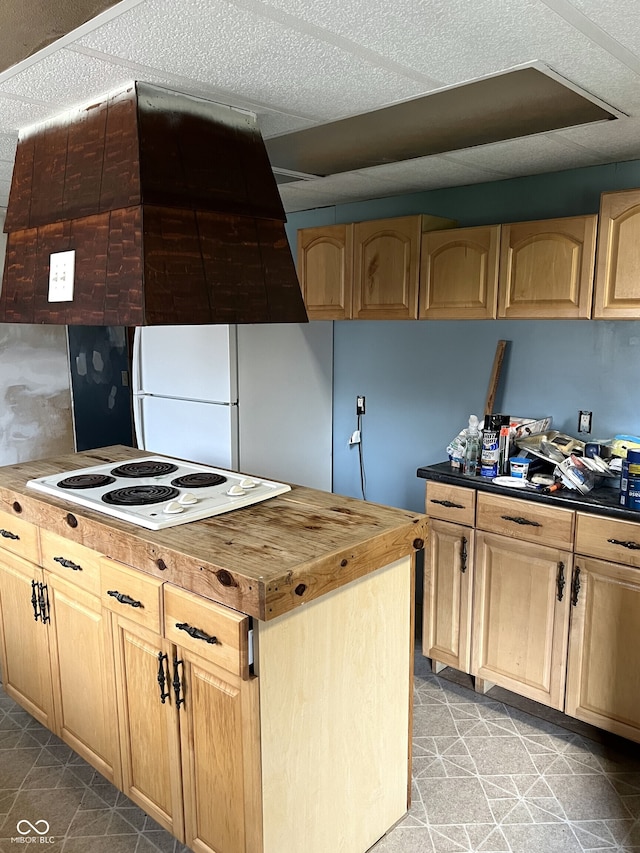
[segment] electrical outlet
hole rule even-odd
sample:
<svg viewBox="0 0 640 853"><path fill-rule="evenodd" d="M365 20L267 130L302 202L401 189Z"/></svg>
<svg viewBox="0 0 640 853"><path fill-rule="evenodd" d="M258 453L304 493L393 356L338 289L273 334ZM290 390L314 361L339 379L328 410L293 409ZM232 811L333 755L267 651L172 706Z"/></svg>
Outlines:
<svg viewBox="0 0 640 853"><path fill-rule="evenodd" d="M365 396L359 395L356 399L356 416L360 416L365 414Z"/></svg>
<svg viewBox="0 0 640 853"><path fill-rule="evenodd" d="M55 253L50 254L49 284L48 297L48 302L68 302L73 301L75 257L75 250Z"/></svg>
<svg viewBox="0 0 640 853"><path fill-rule="evenodd" d="M592 411L583 411L579 411L578 430L579 433L591 433L592 429Z"/></svg>

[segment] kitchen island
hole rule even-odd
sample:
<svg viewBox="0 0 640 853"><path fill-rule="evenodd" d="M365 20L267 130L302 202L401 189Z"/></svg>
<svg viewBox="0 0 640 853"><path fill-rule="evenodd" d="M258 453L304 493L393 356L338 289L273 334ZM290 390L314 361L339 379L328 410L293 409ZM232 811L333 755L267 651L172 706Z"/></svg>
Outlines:
<svg viewBox="0 0 640 853"><path fill-rule="evenodd" d="M146 454L120 446L0 468L0 654L6 692L71 746L161 824L195 851L222 853L282 853L286 851L363 853L406 813L410 778L414 560L425 539L427 517L293 485L290 492L235 512L154 532L28 489L29 479L108 462L123 462Z"/></svg>

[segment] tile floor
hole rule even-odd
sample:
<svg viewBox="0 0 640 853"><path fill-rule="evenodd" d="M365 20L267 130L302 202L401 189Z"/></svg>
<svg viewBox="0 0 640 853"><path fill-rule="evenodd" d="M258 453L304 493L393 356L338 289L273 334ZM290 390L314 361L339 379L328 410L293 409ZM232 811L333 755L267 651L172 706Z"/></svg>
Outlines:
<svg viewBox="0 0 640 853"><path fill-rule="evenodd" d="M428 663L417 651L414 718L413 804L410 813L374 847L370 853L453 853L457 851L484 853L619 853L640 850L640 749L624 740L601 738L600 742L493 698L476 695L466 686L432 674ZM0 692L0 853L16 853L26 847L12 842L19 820L48 820L53 843L36 847L60 853L182 853L187 850L63 744Z"/></svg>

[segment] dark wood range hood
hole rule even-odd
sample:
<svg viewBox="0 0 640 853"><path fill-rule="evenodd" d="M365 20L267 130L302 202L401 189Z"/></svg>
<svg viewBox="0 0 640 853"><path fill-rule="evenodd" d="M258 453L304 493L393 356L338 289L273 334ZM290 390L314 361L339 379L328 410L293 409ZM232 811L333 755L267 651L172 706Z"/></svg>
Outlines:
<svg viewBox="0 0 640 853"><path fill-rule="evenodd" d="M89 106L71 112L20 133L5 225L8 236L0 305L0 322L96 325L299 322L308 320L284 227L285 215L262 138L253 114L137 81ZM58 288L56 266L65 252L74 252L70 259L74 287Z"/></svg>

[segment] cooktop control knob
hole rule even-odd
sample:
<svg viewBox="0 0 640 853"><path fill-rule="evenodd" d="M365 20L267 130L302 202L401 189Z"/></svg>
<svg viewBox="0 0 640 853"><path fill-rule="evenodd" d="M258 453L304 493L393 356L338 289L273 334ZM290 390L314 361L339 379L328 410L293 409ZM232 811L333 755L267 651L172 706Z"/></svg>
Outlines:
<svg viewBox="0 0 640 853"><path fill-rule="evenodd" d="M191 493L184 493L178 498L178 502L183 506L187 506L195 504L198 502L198 498Z"/></svg>
<svg viewBox="0 0 640 853"><path fill-rule="evenodd" d="M228 495L233 496L239 496L245 494L245 491L240 484L236 484L231 486L227 492Z"/></svg>
<svg viewBox="0 0 640 853"><path fill-rule="evenodd" d="M243 478L240 482L240 487L244 489L251 489L256 487L259 483L258 481L252 478Z"/></svg>
<svg viewBox="0 0 640 853"><path fill-rule="evenodd" d="M167 503L163 509L163 513L168 514L176 514L180 513L184 511L184 507L179 504L178 501L171 501Z"/></svg>

